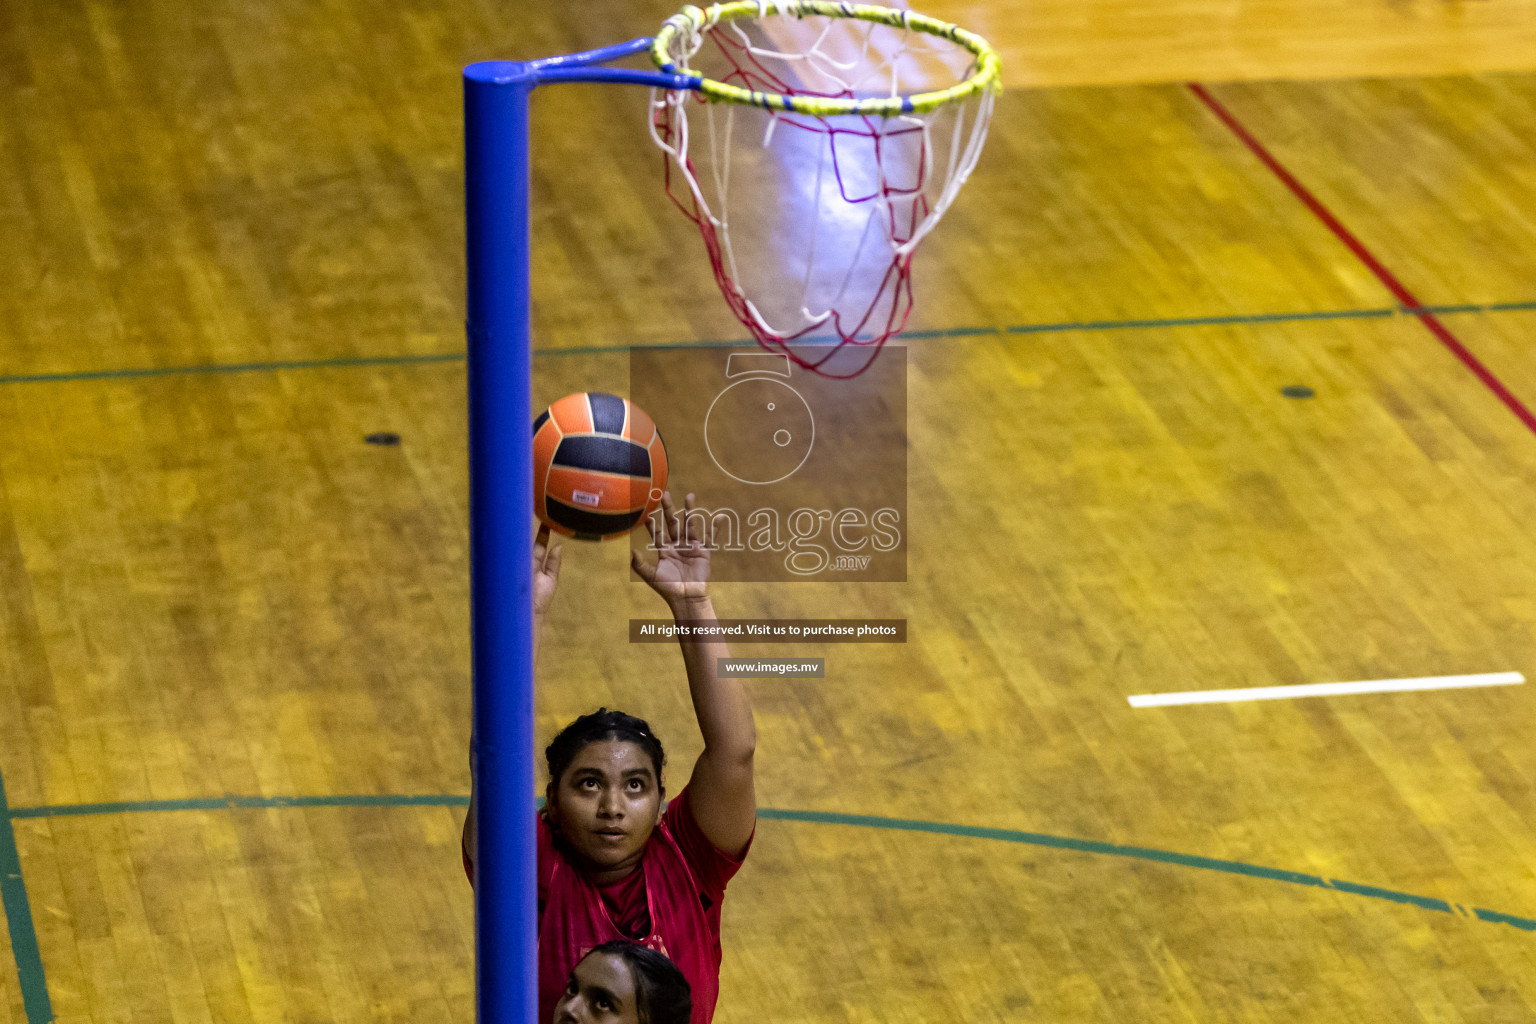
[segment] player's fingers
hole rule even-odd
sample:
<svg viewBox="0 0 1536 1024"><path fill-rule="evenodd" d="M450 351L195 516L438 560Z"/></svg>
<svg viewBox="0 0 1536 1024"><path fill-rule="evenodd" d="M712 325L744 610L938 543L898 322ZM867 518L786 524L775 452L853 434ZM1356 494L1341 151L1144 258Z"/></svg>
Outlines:
<svg viewBox="0 0 1536 1024"><path fill-rule="evenodd" d="M685 498L685 506L687 510L689 523L693 528L689 543L696 548L709 546L713 528L713 522L706 516L693 517L692 513L697 509L696 495L692 493L688 493Z"/></svg>
<svg viewBox="0 0 1536 1024"><path fill-rule="evenodd" d="M550 548L544 562L543 573L552 578L558 578L563 556L563 545L556 544Z"/></svg>
<svg viewBox="0 0 1536 1024"><path fill-rule="evenodd" d="M688 492L685 496L681 525L682 529L681 542L683 546L688 547L694 546L700 538L695 535L695 524L693 515L695 500L694 494Z"/></svg>
<svg viewBox="0 0 1536 1024"><path fill-rule="evenodd" d="M651 539L651 548L659 550L665 547L664 536L659 535L664 531L664 526L659 530L657 522L660 513L654 511L644 519L646 529Z"/></svg>
<svg viewBox="0 0 1536 1024"><path fill-rule="evenodd" d="M669 544L675 543L678 536L678 526L675 509L669 491L664 491L662 501L666 537Z"/></svg>
<svg viewBox="0 0 1536 1024"><path fill-rule="evenodd" d="M535 571L539 571L543 567L548 552L548 548L551 532L547 525L541 524L536 536L533 549L533 559Z"/></svg>
<svg viewBox="0 0 1536 1024"><path fill-rule="evenodd" d="M640 556L639 552L631 549L631 568L644 582L651 583L655 582L655 570Z"/></svg>

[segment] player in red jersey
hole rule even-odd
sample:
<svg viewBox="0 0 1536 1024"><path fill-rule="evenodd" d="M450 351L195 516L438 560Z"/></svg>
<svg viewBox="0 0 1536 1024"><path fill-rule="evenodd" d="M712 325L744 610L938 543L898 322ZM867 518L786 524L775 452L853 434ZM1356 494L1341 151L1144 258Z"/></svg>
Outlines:
<svg viewBox="0 0 1536 1024"><path fill-rule="evenodd" d="M718 659L730 656L727 646L718 639L680 638L693 706L705 744L688 784L670 803L664 802L663 748L644 720L606 709L579 718L558 735L545 752L550 776L538 829L540 1020L548 1019L573 967L588 950L611 940L628 939L667 955L681 970L692 988L692 1024L709 1024L718 994L721 904L726 885L743 861L755 829L754 757L755 729L749 699L740 681L717 675ZM665 600L677 621L715 620L707 587L711 555L688 494L682 516L677 514L669 495L663 499L661 525L646 520L659 556L654 566L633 553L631 566ZM548 530L540 530L534 554L534 600L537 637L557 584L561 550L549 547ZM465 867L473 880L475 806L472 801L464 836Z"/></svg>

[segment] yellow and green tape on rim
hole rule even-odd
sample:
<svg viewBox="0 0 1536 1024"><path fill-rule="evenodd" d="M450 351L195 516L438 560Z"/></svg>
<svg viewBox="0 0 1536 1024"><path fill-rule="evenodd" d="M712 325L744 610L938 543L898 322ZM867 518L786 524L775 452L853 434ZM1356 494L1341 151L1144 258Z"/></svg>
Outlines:
<svg viewBox="0 0 1536 1024"><path fill-rule="evenodd" d="M689 4L665 22L651 44L650 55L661 72L698 79L698 91L713 100L821 117L842 115L889 116L926 112L984 91L1001 89L1000 57L983 38L957 26L908 10L874 5L816 0L733 0L704 10ZM671 59L670 46L681 32L691 36L716 24L744 18L759 18L765 13L780 13L797 17L816 16L857 19L925 33L949 40L972 53L976 59L974 71L967 79L947 89L904 96L859 99L792 96L746 89L711 79L691 70L678 67Z"/></svg>

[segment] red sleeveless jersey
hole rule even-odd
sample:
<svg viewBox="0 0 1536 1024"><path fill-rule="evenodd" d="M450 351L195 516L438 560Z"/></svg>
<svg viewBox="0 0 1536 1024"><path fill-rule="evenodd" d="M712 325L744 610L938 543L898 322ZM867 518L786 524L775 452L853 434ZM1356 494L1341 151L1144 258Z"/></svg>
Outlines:
<svg viewBox="0 0 1536 1024"><path fill-rule="evenodd" d="M693 1009L690 1024L710 1024L718 996L721 957L720 918L725 887L745 857L733 859L715 849L701 832L688 807L686 786L667 808L647 844L638 870L644 884L635 884L634 875L600 890L561 852L547 823L539 815L537 858L539 931L539 1021L551 1020L572 968L591 949L610 940L627 939L666 954L681 970L691 986ZM637 939L625 933L620 924L649 918L649 931ZM610 910L602 895L630 903Z"/></svg>

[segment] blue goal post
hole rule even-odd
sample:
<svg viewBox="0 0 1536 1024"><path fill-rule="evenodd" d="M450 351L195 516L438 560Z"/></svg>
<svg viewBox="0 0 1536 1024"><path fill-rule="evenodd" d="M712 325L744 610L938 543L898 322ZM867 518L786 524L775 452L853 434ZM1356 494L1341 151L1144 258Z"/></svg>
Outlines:
<svg viewBox="0 0 1536 1024"><path fill-rule="evenodd" d="M471 574L474 739L472 760L477 798L476 899L477 1017L492 1024L536 1024L538 997L531 549L533 516L529 106L535 86L556 83L619 83L698 92L708 99L798 115L800 125L837 116L901 118L902 124L952 103L982 98L961 158L948 160L950 177L923 222L922 233L930 229L975 165L1000 79L1000 59L985 40L959 27L906 9L838 0L727 0L703 10L689 5L663 23L656 36L580 53L525 62L493 61L473 64L464 69ZM732 21L770 16L848 19L946 40L972 55L964 80L938 91L898 94L895 83L879 94L780 93L708 79L673 52L696 49L699 33ZM763 344L787 339L737 310L738 317ZM609 68L604 64L649 52L653 69ZM922 234L916 231L894 251L900 265ZM883 342L899 325L884 334L859 343Z"/></svg>
<svg viewBox="0 0 1536 1024"><path fill-rule="evenodd" d="M531 62L481 62L464 69L467 269L467 313L474 764L478 817L475 888L477 1019L488 1024L535 1024L537 1005L533 631L531 583L532 500L529 102L535 85L556 82L614 82L673 88L695 88L699 79L653 71L607 68L598 65L648 50L651 39L639 39L599 50Z"/></svg>

